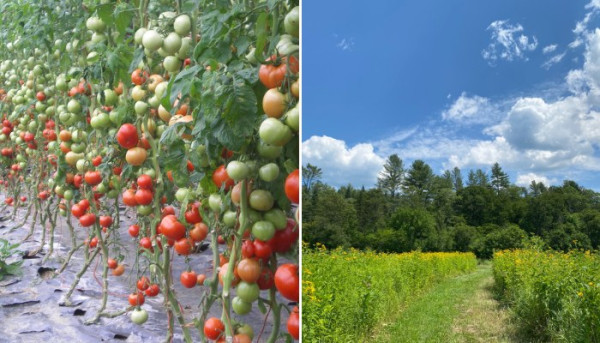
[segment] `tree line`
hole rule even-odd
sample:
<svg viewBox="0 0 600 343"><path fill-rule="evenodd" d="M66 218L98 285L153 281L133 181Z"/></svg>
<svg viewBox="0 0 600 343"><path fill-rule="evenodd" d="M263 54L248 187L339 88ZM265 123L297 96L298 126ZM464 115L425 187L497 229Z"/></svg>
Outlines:
<svg viewBox="0 0 600 343"><path fill-rule="evenodd" d="M458 167L439 175L434 174L430 166L422 160L415 160L407 169L398 155L390 155L386 162L375 187L367 189L354 187L350 184L337 189L321 182L322 170L317 166L309 164L303 167L303 240L310 244L321 243L328 247L352 247L386 252L427 251L471 251L481 258L490 258L496 249L518 248L532 245L563 251L574 249L597 249L600 244L600 198L598 193L583 187L571 180L565 180L561 186L547 186L543 183L532 181L528 188L514 185L498 163L493 164L489 173L483 169L470 170L465 179Z"/></svg>

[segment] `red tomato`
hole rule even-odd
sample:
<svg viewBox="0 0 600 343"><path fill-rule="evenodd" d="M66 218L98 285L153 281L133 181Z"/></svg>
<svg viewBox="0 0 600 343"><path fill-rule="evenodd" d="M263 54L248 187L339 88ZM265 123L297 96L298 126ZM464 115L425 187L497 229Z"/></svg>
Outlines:
<svg viewBox="0 0 600 343"><path fill-rule="evenodd" d="M100 216L99 221L99 222L102 227L110 227L112 223L113 222L112 217L108 216Z"/></svg>
<svg viewBox="0 0 600 343"><path fill-rule="evenodd" d="M261 258L265 259L270 257L272 254L272 250L271 246L267 243L259 240L255 240L253 244L254 246L254 252L255 256Z"/></svg>
<svg viewBox="0 0 600 343"><path fill-rule="evenodd" d="M259 286L260 290L266 290L272 288L274 284L274 280L272 271L267 267L263 267L259 278L257 282L258 286Z"/></svg>
<svg viewBox="0 0 600 343"><path fill-rule="evenodd" d="M299 168L290 173L287 177L285 183L285 191L286 195L291 202L297 204L299 203Z"/></svg>
<svg viewBox="0 0 600 343"><path fill-rule="evenodd" d="M294 339L298 340L299 338L299 311L298 306L295 306L292 312L291 312L287 322L287 328L288 332Z"/></svg>
<svg viewBox="0 0 600 343"><path fill-rule="evenodd" d="M108 268L111 269L116 269L118 265L118 263L115 259L109 258L107 261Z"/></svg>
<svg viewBox="0 0 600 343"><path fill-rule="evenodd" d="M135 196L136 192L135 191L131 189L127 189L123 194L122 196L123 198L123 202L126 206L130 206L130 207L139 205L138 204Z"/></svg>
<svg viewBox="0 0 600 343"><path fill-rule="evenodd" d="M98 166L102 163L102 157L100 156L96 156L96 157L92 159L92 164L97 167Z"/></svg>
<svg viewBox="0 0 600 343"><path fill-rule="evenodd" d="M146 276L142 276L137 282L137 287L140 291L144 291L149 288L150 284L149 285L149 280Z"/></svg>
<svg viewBox="0 0 600 343"><path fill-rule="evenodd" d="M87 173L86 171L84 178L86 183L93 186L100 184L102 181L102 177L100 172L98 171L88 171Z"/></svg>
<svg viewBox="0 0 600 343"><path fill-rule="evenodd" d="M140 205L147 205L151 204L153 199L153 192L147 189L138 189L135 193L135 201Z"/></svg>
<svg viewBox="0 0 600 343"><path fill-rule="evenodd" d="M148 237L144 237L142 238L141 238L139 243L142 248L147 249L152 251L152 242L150 238Z"/></svg>
<svg viewBox="0 0 600 343"><path fill-rule="evenodd" d="M133 237L137 237L139 234L140 227L138 225L134 224L134 225L129 226L128 231L129 235Z"/></svg>
<svg viewBox="0 0 600 343"><path fill-rule="evenodd" d="M167 215L162 219L160 224L161 226L161 233L167 237L174 240L178 240L184 237L186 233L186 230L184 225L178 221L176 215Z"/></svg>
<svg viewBox="0 0 600 343"><path fill-rule="evenodd" d="M160 291L160 289L158 285L156 284L152 284L145 290L145 294L150 297L153 297L157 295Z"/></svg>
<svg viewBox="0 0 600 343"><path fill-rule="evenodd" d="M141 174L137 179L137 184L139 188L151 190L153 185L153 181L151 177L150 176L146 174Z"/></svg>
<svg viewBox="0 0 600 343"><path fill-rule="evenodd" d="M282 296L290 300L297 302L299 301L299 283L298 266L293 264L283 264L278 267L276 272L274 276L275 286Z"/></svg>
<svg viewBox="0 0 600 343"><path fill-rule="evenodd" d="M95 222L96 221L96 217L95 214L91 213L87 213L87 214L82 215L79 219L81 226L86 227L92 226Z"/></svg>
<svg viewBox="0 0 600 343"><path fill-rule="evenodd" d="M178 254L186 256L190 254L192 250L193 246L193 240L192 242L190 238L182 238L178 240L174 243L174 246L175 250Z"/></svg>
<svg viewBox="0 0 600 343"><path fill-rule="evenodd" d="M128 300L130 305L133 306L140 306L144 304L145 300L144 294L141 292L136 292L138 293L133 293L129 295Z"/></svg>
<svg viewBox="0 0 600 343"><path fill-rule="evenodd" d="M206 337L212 340L216 340L223 334L225 329L223 322L217 318L213 317L210 317L204 324L204 333Z"/></svg>
<svg viewBox="0 0 600 343"><path fill-rule="evenodd" d="M76 204L71 207L71 212L74 217L79 218L85 214L85 209L81 208L78 204Z"/></svg>
<svg viewBox="0 0 600 343"><path fill-rule="evenodd" d="M82 199L78 204L80 207L84 209L84 211L88 210L90 206L90 204L88 200L86 199Z"/></svg>
<svg viewBox="0 0 600 343"><path fill-rule="evenodd" d="M185 271L181 273L180 277L180 281L184 287L189 288L193 288L197 283L197 276L195 272L193 271Z"/></svg>
<svg viewBox="0 0 600 343"><path fill-rule="evenodd" d="M213 181L218 188L221 188L223 184L225 188L225 190L229 190L230 188L234 186L234 180L230 178L229 177L227 173L225 165L220 165L214 172L212 176L213 180Z"/></svg>
<svg viewBox="0 0 600 343"><path fill-rule="evenodd" d="M116 138L121 147L128 149L132 148L136 146L139 140L137 129L133 124L127 123L121 126L116 135Z"/></svg>
<svg viewBox="0 0 600 343"><path fill-rule="evenodd" d="M189 233L190 238L195 242L199 242L204 240L207 237L209 229L207 225L203 223L196 223L193 228Z"/></svg>
<svg viewBox="0 0 600 343"><path fill-rule="evenodd" d="M146 82L147 76L148 78L148 73L139 69L137 69L133 71L131 75L131 80L133 84L137 85L141 85Z"/></svg>
<svg viewBox="0 0 600 343"><path fill-rule="evenodd" d="M185 212L185 220L190 224L194 224L202 222L202 218L199 212L198 207L199 206L191 205L188 210L188 211Z"/></svg>
<svg viewBox="0 0 600 343"><path fill-rule="evenodd" d="M247 240L243 242L242 247L242 256L245 258L250 258L254 257L254 245L252 241L248 240Z"/></svg>
<svg viewBox="0 0 600 343"><path fill-rule="evenodd" d="M37 91L36 97L39 102L40 100L40 102L45 100L46 98L46 96L44 92L43 91L39 91L38 93Z"/></svg>

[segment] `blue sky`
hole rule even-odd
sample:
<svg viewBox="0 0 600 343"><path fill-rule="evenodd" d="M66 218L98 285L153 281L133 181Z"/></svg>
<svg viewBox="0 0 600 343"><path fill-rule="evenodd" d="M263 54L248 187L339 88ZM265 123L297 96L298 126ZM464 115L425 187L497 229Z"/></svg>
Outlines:
<svg viewBox="0 0 600 343"><path fill-rule="evenodd" d="M561 184L563 179L572 179L589 188L600 190L600 178L594 177L600 169L600 112L600 56L600 0L586 1L541 0L451 1L371 1L360 7L354 1L303 1L303 71L303 164L312 163L324 169L323 181L336 186L347 184L373 186L387 156L396 152L408 166L414 159L424 159L438 173L458 165L466 176L469 169L487 168L497 161L509 173L512 182L527 186L533 179L550 184Z"/></svg>

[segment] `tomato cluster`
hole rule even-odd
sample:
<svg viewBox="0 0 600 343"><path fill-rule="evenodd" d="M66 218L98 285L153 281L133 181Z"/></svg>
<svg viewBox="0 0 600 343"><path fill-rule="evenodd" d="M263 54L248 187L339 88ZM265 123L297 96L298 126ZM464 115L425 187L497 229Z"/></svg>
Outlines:
<svg viewBox="0 0 600 343"><path fill-rule="evenodd" d="M148 320L145 299L162 293L168 315L180 324L184 341L191 341L190 328L194 325L202 337L218 341L250 342L255 338L252 326L232 319L232 311L241 316L268 306L274 323L282 313L290 313L287 326L290 335L297 340L299 309L287 308L289 302L299 302L298 257L299 150L300 108L299 9L288 0L271 1L268 6L245 3L236 9L224 1L209 5L203 12L239 14L224 17L229 26L242 28L226 34L219 28L223 23L200 19L198 4L152 0L137 8L127 2L109 2L67 9L75 18L59 25L64 30L56 33L52 52L15 37L0 54L0 108L2 119L0 138L0 188L6 193L4 204L16 211L34 211L32 218L51 228L48 237L53 241L59 213L72 236L72 246L59 273L69 266L69 258L80 253L85 262L78 274L82 276L95 261L102 261L102 300L96 315L89 321L118 314L106 312L109 283L126 274L119 282L133 281L123 299L123 313L128 311L132 322L141 325ZM200 286L207 295L195 309L191 323L175 292L199 292ZM208 245L213 262L210 268L192 263L192 257ZM62 300L67 305L81 278L76 277ZM62 18L59 9L47 8L49 18ZM207 317L212 308L222 308L221 318ZM279 327L273 327L269 342L280 338ZM126 224L122 217L121 204L133 222ZM178 277L171 277L174 266L184 270ZM44 234L38 251L46 248ZM127 232L129 241L122 241L121 232ZM50 243L46 259L54 254ZM279 42L268 42L269 37L277 37ZM28 235L34 235L35 220Z"/></svg>

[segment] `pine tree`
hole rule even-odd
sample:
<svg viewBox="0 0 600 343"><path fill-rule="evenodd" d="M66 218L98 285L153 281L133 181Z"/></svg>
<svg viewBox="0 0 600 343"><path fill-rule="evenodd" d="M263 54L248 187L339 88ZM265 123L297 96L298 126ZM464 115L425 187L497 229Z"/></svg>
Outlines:
<svg viewBox="0 0 600 343"><path fill-rule="evenodd" d="M398 156L397 154L392 154L394 155L389 156L384 166L384 170L380 174L378 177L378 188L391 195L392 199L396 196L397 192L401 187L404 174L404 169L402 160Z"/></svg>

